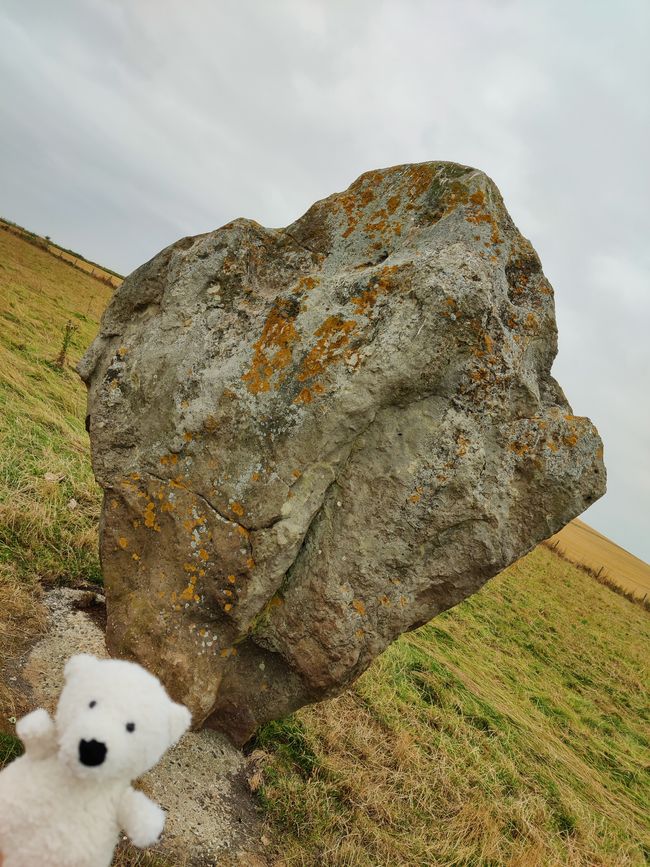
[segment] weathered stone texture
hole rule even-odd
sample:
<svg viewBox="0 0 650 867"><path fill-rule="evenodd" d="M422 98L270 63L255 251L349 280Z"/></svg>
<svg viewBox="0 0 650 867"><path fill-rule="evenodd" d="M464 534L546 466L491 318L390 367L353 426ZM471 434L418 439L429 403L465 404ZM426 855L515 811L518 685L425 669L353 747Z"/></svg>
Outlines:
<svg viewBox="0 0 650 867"><path fill-rule="evenodd" d="M192 711L195 723L220 727L240 743L262 722L339 690L362 672L393 638L459 602L602 495L605 483L601 440L588 419L575 417L550 371L557 347L552 291L532 245L518 233L494 184L482 172L452 163L424 163L368 172L346 191L317 203L291 227L274 230L240 218L209 234L180 240L133 273L116 292L102 320L101 331L78 368L89 388L89 422L95 475L105 492L101 531L101 553L108 600L110 649L148 665Z"/></svg>

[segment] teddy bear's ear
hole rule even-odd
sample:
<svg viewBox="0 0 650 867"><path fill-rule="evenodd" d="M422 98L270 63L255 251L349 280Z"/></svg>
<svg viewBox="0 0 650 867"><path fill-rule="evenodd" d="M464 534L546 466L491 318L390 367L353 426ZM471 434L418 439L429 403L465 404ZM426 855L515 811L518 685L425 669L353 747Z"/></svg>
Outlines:
<svg viewBox="0 0 650 867"><path fill-rule="evenodd" d="M175 744L187 730L191 723L191 713L185 706L172 702L170 712L170 727L171 745Z"/></svg>
<svg viewBox="0 0 650 867"><path fill-rule="evenodd" d="M87 654L79 654L71 657L67 662L64 669L64 675L66 680L77 674L86 671L98 661L94 656Z"/></svg>

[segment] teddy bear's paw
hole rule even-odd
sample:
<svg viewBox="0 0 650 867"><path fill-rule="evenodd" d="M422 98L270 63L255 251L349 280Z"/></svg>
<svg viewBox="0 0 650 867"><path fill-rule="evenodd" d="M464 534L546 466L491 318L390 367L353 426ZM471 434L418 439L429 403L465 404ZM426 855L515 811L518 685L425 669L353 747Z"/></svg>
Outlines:
<svg viewBox="0 0 650 867"><path fill-rule="evenodd" d="M135 846L142 848L152 845L158 840L163 830L165 821L165 812L141 792L134 792L130 802L131 814L127 831L128 835Z"/></svg>
<svg viewBox="0 0 650 867"><path fill-rule="evenodd" d="M54 724L49 714L46 710L39 708L28 714L17 722L16 727L16 732L19 738L27 744L30 741L34 741L50 737L54 730Z"/></svg>

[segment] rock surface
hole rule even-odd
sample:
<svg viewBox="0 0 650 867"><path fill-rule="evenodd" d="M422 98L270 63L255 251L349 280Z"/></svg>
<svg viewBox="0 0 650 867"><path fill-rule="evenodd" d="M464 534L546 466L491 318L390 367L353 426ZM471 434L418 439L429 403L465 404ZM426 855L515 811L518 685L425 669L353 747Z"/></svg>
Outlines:
<svg viewBox="0 0 650 867"><path fill-rule="evenodd" d="M213 232L175 243L130 275L116 292L102 319L100 334L78 366L89 388L89 423L94 471L105 492L100 550L108 600L108 641L111 652L140 660L159 675L175 698L191 706L195 725L217 726L241 744L265 721L342 690L401 632L414 628L476 591L483 583L588 507L606 489L601 442L589 419L575 417L550 371L557 350L553 295L532 245L518 233L493 182L479 171L452 163L424 163L368 172L347 190L319 202L287 229L269 229L241 218Z"/></svg>

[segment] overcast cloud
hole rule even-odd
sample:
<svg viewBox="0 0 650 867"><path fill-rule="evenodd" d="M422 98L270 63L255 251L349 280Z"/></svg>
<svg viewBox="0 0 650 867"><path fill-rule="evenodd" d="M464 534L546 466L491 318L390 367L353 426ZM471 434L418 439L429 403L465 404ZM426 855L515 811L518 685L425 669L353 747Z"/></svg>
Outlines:
<svg viewBox="0 0 650 867"><path fill-rule="evenodd" d="M650 281L649 168L650 4L645 0L437 0L58 0L3 0L0 10L0 214L125 274L180 236L209 230L242 215L272 227L290 223L317 199L348 186L363 170L406 162L445 159L480 167L495 180L520 231L532 240L555 291L561 349L554 370L577 414L589 415L602 433L609 476L609 494L586 512L584 520L642 558L650 561L650 452L649 371Z"/></svg>

